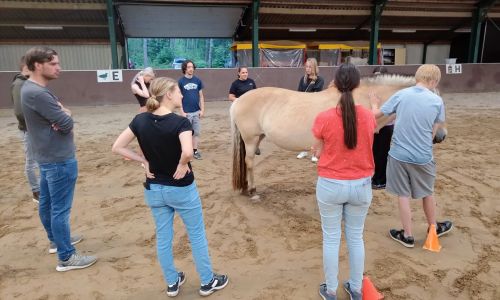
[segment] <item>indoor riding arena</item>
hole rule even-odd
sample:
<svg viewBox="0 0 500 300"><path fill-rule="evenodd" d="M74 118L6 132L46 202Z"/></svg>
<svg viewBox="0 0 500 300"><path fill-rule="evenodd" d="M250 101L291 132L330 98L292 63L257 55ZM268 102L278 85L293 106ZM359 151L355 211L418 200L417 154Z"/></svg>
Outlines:
<svg viewBox="0 0 500 300"><path fill-rule="evenodd" d="M144 197L145 172L141 163L112 153L113 143L140 110L129 86L137 72L152 66L157 77L181 78L184 74L172 64L177 58L191 59L189 52L178 54L174 43L195 42L181 51L207 46L206 53L196 58L196 76L202 80L205 103L199 147L204 159L190 161L201 200L208 247L214 272L229 275L229 284L209 298L257 300L280 299L321 299L317 287L324 281L322 224L315 193L319 167L309 159L297 159L297 151L284 150L264 138L254 165L257 200L232 189L233 162L229 88L237 78L238 66L246 66L257 87L277 87L296 91L307 58L315 57L327 89L341 63L354 62L363 77L371 77L375 66L385 65L389 73L413 76L421 64L436 64L442 72L438 88L446 109L447 139L433 147L437 173L434 191L437 220L452 220L454 230L439 239L440 252L424 250L428 227L420 199L411 202L415 248L406 248L390 239L389 229L401 227L397 197L383 190L375 190L364 228L365 263L364 273L384 299L484 299L500 299L500 144L500 1L410 1L256 0L210 1L22 0L0 0L0 127L4 129L0 139L0 299L167 299L167 288L157 255L155 223ZM72 114L78 174L70 219L71 232L84 235L83 241L75 246L80 253L98 256L97 263L86 269L57 273L58 254L48 254L49 242L25 174L25 152L13 107L11 87L21 56L34 46L46 46L57 51L63 71L47 87ZM192 254L190 241L182 219L177 214L174 220L173 253L176 266L187 278L176 299L199 299L200 282ZM341 284L349 278L349 255L343 236L339 256L337 299L350 299ZM163 38L168 39L171 50L146 50ZM171 53L167 61L151 58L161 52ZM105 81L98 78L107 71L118 76ZM227 39L228 47L217 46L221 38ZM363 299L382 299L368 295L364 290ZM216 58L223 50L228 52L224 59ZM136 139L129 148L140 150Z"/></svg>

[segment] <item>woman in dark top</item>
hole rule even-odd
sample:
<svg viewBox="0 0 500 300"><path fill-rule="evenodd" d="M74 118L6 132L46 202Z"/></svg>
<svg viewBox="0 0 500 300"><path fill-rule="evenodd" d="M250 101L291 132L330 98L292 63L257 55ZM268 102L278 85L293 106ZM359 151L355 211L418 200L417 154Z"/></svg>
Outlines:
<svg viewBox="0 0 500 300"><path fill-rule="evenodd" d="M139 112L146 112L146 100L150 97L148 89L151 81L155 78L155 74L152 68L148 67L134 76L133 81L132 79L131 86L132 92L137 99L139 103L140 107Z"/></svg>
<svg viewBox="0 0 500 300"><path fill-rule="evenodd" d="M388 155L390 148L392 136L394 129L394 125L395 115L391 115L389 123L385 126L375 133L373 145L373 151L375 166L375 170L374 174L372 178L372 189L385 189L386 183L386 170ZM377 66L373 72L373 76L377 76L385 74L389 74L387 68L382 66Z"/></svg>
<svg viewBox="0 0 500 300"><path fill-rule="evenodd" d="M238 69L238 79L233 82L230 88L229 93L229 99L230 101L234 101L234 100L250 90L255 89L257 88L255 82L250 78L248 78L248 68L245 66L240 66Z"/></svg>
<svg viewBox="0 0 500 300"><path fill-rule="evenodd" d="M305 65L305 75L301 78L299 82L298 91L303 92L319 92L323 90L324 82L323 78L319 74L319 69L316 58L307 58Z"/></svg>
<svg viewBox="0 0 500 300"><path fill-rule="evenodd" d="M298 91L303 92L319 92L323 90L324 82L323 78L319 74L319 69L316 58L307 58L305 65L305 75L301 78L299 82ZM307 151L301 151L296 157L300 159L308 156L308 152ZM314 155L310 158L312 162L317 162L318 160Z"/></svg>
<svg viewBox="0 0 500 300"><path fill-rule="evenodd" d="M172 251L173 229L173 222L175 211L180 215L186 227L190 241L194 260L201 284L199 292L201 296L206 296L225 287L229 281L227 276L213 273L203 219L201 202L192 171L190 161L193 157L192 138L192 126L188 119L172 112L181 107L182 102L182 95L177 82L169 78L162 77L151 81L150 91L151 95L146 104L147 112L136 115L127 129L122 132L113 145L113 152L120 154L131 160L141 162L146 172L146 177L144 194L146 203L150 208L155 221L156 228L157 254L167 285L167 295L172 297L178 295L179 287L185 282L185 274L177 270L174 264ZM144 156L140 155L127 146L136 138Z"/></svg>

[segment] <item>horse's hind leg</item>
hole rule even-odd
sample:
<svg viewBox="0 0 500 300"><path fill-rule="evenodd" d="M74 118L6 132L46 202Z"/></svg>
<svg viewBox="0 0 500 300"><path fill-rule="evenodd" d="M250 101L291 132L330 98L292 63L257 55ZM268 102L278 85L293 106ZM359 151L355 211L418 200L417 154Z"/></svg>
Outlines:
<svg viewBox="0 0 500 300"><path fill-rule="evenodd" d="M245 162L247 167L248 189L249 195L253 199L258 199L258 195L255 195L256 191L254 177L254 163L255 153L258 148L258 144L261 140L259 136L256 136L246 140L245 144L246 150Z"/></svg>
<svg viewBox="0 0 500 300"><path fill-rule="evenodd" d="M260 155L261 154L260 147L259 148L261 141L265 138L265 134L261 134L259 137L259 139L257 143L255 153L256 155Z"/></svg>

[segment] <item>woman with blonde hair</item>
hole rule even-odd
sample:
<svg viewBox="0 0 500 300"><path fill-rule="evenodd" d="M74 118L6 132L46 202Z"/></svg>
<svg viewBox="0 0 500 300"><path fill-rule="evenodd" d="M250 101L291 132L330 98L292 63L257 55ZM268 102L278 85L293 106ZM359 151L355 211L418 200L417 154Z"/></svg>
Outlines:
<svg viewBox="0 0 500 300"><path fill-rule="evenodd" d="M324 79L319 75L319 69L317 61L315 58L307 58L305 65L305 75L301 78L299 82L298 91L303 92L309 92L311 93L315 92L319 92L323 90L324 83ZM298 154L297 157L299 159L307 157L308 153L307 151L303 151ZM318 160L314 155L310 158L312 162L317 162Z"/></svg>
<svg viewBox="0 0 500 300"><path fill-rule="evenodd" d="M129 159L142 163L146 172L145 188L144 193L146 203L150 208L155 221L156 229L157 254L167 285L167 295L173 297L177 295L180 287L185 282L185 274L177 270L174 264L172 250L174 213L178 213L184 222L190 241L194 260L201 284L199 295L207 296L218 290L223 289L228 283L228 275L220 275L213 273L203 219L201 202L190 163L193 157L192 136L192 126L187 118L178 115L172 112L181 107L183 97L177 81L169 78L161 77L151 81L150 91L151 95L146 104L147 112L136 115L128 127L122 132L113 145L112 151ZM127 146L136 138L144 156L140 155Z"/></svg>
<svg viewBox="0 0 500 300"><path fill-rule="evenodd" d="M146 104L147 100L150 96L148 89L150 85L151 80L155 79L155 74L153 69L150 67L148 67L136 74L131 82L131 88L132 92L138 100L140 107L139 112L146 112Z"/></svg>

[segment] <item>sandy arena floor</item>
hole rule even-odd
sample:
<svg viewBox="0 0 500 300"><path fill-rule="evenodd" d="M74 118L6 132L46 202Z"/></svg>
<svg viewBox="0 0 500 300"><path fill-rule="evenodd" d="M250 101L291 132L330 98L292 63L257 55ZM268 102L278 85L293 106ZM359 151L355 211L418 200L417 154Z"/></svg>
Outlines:
<svg viewBox="0 0 500 300"><path fill-rule="evenodd" d="M23 172L23 152L12 110L0 110L0 126L4 129L0 139L0 299L166 299L165 286L156 255L153 219L143 201L142 190L143 171L139 165L111 153L110 148L115 138L128 124L137 110L136 104L116 106L96 107L71 107L76 121L75 134L80 172L72 214L72 231L85 234L85 239L77 248L83 252L98 255L100 261L91 268L63 273L55 272L57 256L48 254L48 241L38 217L36 205L32 202ZM427 228L420 202L413 203L416 248L407 249L391 240L387 231L392 227L400 227L396 198L381 191L375 191L365 230L366 254L366 272L388 299L500 299L500 207L499 203L500 183L500 93L450 94L445 96L449 135L446 141L434 149L438 170L436 190L439 219L449 218L455 222L454 230L440 240L443 247L441 253L433 253L422 249ZM321 227L315 196L315 165L306 159L296 160L296 153L282 150L264 140L256 168L256 183L262 201L253 202L233 191L230 184L231 164L229 102L209 102L203 123L201 149L204 159L192 162L202 200L210 250L215 270L229 274L230 282L226 289L213 295L210 299L320 299L316 289L323 280ZM187 280L177 299L198 299L199 281L193 265L188 239L180 219L176 217L174 250L177 266L187 273ZM344 281L348 275L348 258L344 244L341 251L339 280ZM339 288L339 299L347 299L346 293Z"/></svg>

